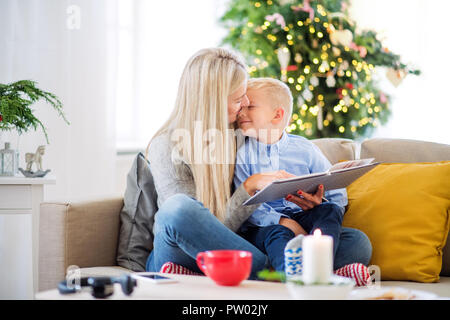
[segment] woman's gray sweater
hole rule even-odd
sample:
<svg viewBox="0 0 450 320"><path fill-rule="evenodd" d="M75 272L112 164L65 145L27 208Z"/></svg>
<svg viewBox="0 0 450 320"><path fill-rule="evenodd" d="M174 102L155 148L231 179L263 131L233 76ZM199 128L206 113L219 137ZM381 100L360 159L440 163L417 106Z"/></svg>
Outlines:
<svg viewBox="0 0 450 320"><path fill-rule="evenodd" d="M195 183L190 168L185 162L177 161L172 154L172 145L169 134L165 133L154 138L150 144L148 157L150 162L150 167L153 177L158 198L157 202L159 207L171 196L180 193L186 194L195 198ZM227 203L226 214L224 225L236 233L239 228L259 205L242 206L242 203L250 197L242 183L235 191ZM229 187L231 186L224 186L224 188Z"/></svg>

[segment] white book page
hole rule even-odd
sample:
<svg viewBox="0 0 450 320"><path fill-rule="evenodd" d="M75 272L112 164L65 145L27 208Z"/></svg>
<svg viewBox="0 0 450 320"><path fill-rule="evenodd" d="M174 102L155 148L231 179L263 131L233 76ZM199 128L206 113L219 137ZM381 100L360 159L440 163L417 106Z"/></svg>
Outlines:
<svg viewBox="0 0 450 320"><path fill-rule="evenodd" d="M297 176L296 176L289 178L277 180L275 180L271 183L282 183L287 181L303 179L304 178L311 178L311 177L323 175L324 173L328 173L326 172L318 172L316 173L308 174Z"/></svg>
<svg viewBox="0 0 450 320"><path fill-rule="evenodd" d="M330 172L336 171L338 170L345 169L362 166L367 165L371 163L376 159L374 158L365 158L367 159L352 160L341 162L335 164L327 171Z"/></svg>

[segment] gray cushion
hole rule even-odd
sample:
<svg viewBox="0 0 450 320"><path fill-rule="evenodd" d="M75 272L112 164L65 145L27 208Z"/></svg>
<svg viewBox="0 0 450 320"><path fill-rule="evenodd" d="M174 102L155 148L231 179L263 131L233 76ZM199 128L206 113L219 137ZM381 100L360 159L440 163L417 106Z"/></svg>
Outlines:
<svg viewBox="0 0 450 320"><path fill-rule="evenodd" d="M157 206L157 195L155 189L152 175L150 169L149 162L145 159L144 155L140 152L133 161L132 167L127 176L127 185L124 197L124 205L120 215L120 221L121 223L117 256L117 262L119 266L138 272L145 271L146 261L153 247L153 235L152 231L154 222L154 215L158 209Z"/></svg>

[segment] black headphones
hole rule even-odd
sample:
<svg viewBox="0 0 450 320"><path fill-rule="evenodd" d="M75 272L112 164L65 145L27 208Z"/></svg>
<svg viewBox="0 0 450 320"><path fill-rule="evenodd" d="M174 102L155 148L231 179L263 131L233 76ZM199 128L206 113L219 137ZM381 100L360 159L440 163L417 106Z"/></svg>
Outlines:
<svg viewBox="0 0 450 320"><path fill-rule="evenodd" d="M114 283L120 283L122 290L125 295L130 295L133 291L135 286L137 286L136 280L130 274L125 274L119 277L84 277L79 279L80 281L79 286L74 285L69 287L66 280L62 281L58 284L58 289L61 294L68 294L75 293L81 290L81 287L92 287L91 293L93 297L98 298L106 298L110 296L114 293Z"/></svg>

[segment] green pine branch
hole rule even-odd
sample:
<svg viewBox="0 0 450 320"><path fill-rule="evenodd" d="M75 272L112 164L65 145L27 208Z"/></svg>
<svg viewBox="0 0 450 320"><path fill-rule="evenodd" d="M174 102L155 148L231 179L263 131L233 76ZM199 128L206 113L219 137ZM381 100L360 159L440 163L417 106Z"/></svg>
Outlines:
<svg viewBox="0 0 450 320"><path fill-rule="evenodd" d="M16 82L8 84L0 84L0 130L7 131L16 130L20 134L26 132L32 128L36 131L39 126L42 129L46 138L47 144L49 144L46 128L40 120L34 116L33 111L30 107L40 100L43 100L52 106L64 120L67 124L71 124L66 118L63 111L63 107L62 103L57 96L49 92L39 89L36 82L31 80L21 80Z"/></svg>

